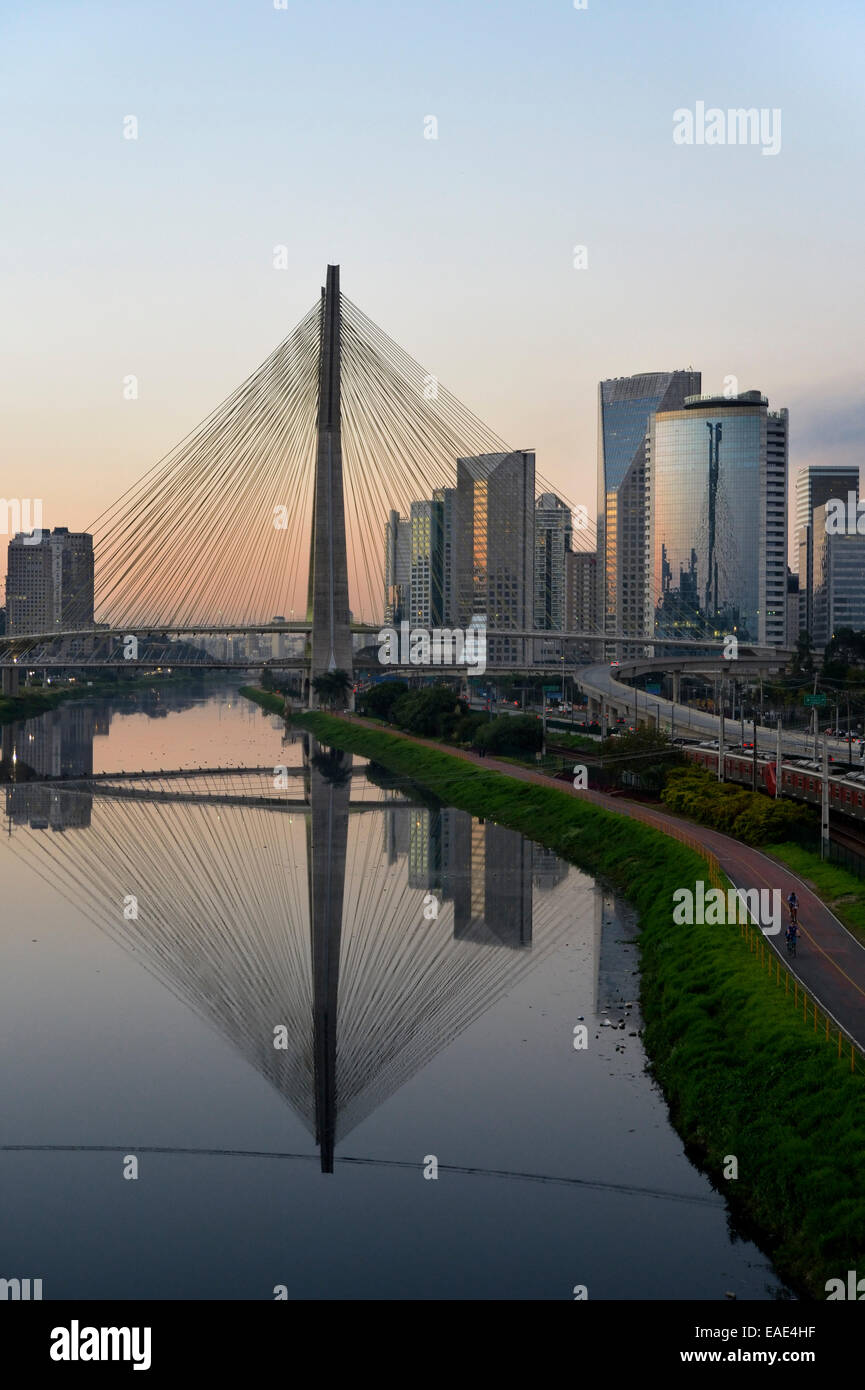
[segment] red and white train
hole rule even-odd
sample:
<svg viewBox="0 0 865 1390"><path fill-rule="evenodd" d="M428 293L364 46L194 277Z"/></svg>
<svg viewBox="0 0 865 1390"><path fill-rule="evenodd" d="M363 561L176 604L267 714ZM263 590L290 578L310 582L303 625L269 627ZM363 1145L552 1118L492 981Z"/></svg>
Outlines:
<svg viewBox="0 0 865 1390"><path fill-rule="evenodd" d="M820 805L822 800L822 769L813 762L801 757L784 757L783 762L781 788L782 795ZM865 822L865 770L839 770L833 773L830 763L829 788L830 809ZM724 779L750 788L753 784L753 751L733 748L725 753ZM718 766L718 747L683 742L680 746L685 755L716 774ZM760 753L757 759L757 786L775 796L776 760Z"/></svg>

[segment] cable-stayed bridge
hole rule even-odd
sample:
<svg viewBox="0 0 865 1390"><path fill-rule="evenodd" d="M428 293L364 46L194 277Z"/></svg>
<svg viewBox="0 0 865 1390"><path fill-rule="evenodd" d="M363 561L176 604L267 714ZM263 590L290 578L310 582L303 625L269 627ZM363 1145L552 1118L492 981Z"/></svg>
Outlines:
<svg viewBox="0 0 865 1390"><path fill-rule="evenodd" d="M536 495L549 491L574 517L573 505L535 471L533 452L515 450L498 438L340 291L339 267L330 265L320 298L285 340L224 402L93 522L96 628L82 618L74 592L49 630L13 621L0 645L4 692L16 689L19 672L30 668L155 666L162 654L166 665L249 669L264 664L301 670L309 678L331 670L377 668L376 636L383 623L406 619L413 627L453 629L481 621L486 635L488 670L562 670L562 663L600 655L600 643L634 643L635 634L602 632L597 624L566 629L564 601L525 538L532 526ZM388 525L406 528L393 552L411 596L404 613L398 573L388 574L384 539ZM652 645L718 652L721 638L711 635L652 639ZM595 529L588 521L572 529L573 549L595 552ZM234 643L250 637L269 639L271 656L254 656Z"/></svg>
<svg viewBox="0 0 865 1390"><path fill-rule="evenodd" d="M336 1145L565 940L596 938L598 895L559 891L572 869L513 832L378 786L347 755L326 752L310 739L292 787L263 804L265 769L208 769L18 782L5 787L8 846L44 879L236 1049L292 1109L315 1139L324 1172L333 1172ZM194 800L162 793L194 782L200 789ZM432 893L440 906L434 918L424 911ZM142 795L122 794L133 783Z"/></svg>

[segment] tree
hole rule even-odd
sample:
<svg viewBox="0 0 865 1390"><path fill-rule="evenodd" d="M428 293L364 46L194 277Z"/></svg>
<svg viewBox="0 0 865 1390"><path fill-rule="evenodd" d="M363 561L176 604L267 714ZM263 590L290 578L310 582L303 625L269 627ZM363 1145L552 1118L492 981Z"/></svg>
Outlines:
<svg viewBox="0 0 865 1390"><path fill-rule="evenodd" d="M505 753L517 756L540 750L542 742L542 722L534 716L500 716L477 730L473 740L475 746L482 747L492 753Z"/></svg>
<svg viewBox="0 0 865 1390"><path fill-rule="evenodd" d="M795 676L808 675L812 674L814 669L813 654L813 645L810 633L802 629L798 635L796 646L792 660L792 671Z"/></svg>
<svg viewBox="0 0 865 1390"><path fill-rule="evenodd" d="M321 702L332 708L337 703L346 704L348 692L352 685L352 677L346 672L338 668L331 671L322 673L312 679L312 687Z"/></svg>
<svg viewBox="0 0 865 1390"><path fill-rule="evenodd" d="M350 780L351 772L350 764L343 750L332 748L327 750L321 749L313 755L310 760L312 765L331 786L343 786Z"/></svg>
<svg viewBox="0 0 865 1390"><path fill-rule="evenodd" d="M406 692L393 704L392 719L398 726L416 735L430 737L450 737L461 720L469 711L466 703L458 698L452 690L445 686L433 686Z"/></svg>
<svg viewBox="0 0 865 1390"><path fill-rule="evenodd" d="M861 678L861 669L865 664L865 632L857 632L850 628L840 628L832 636L824 650L822 674L826 677L841 682Z"/></svg>
<svg viewBox="0 0 865 1390"><path fill-rule="evenodd" d="M600 744L606 780L616 785L636 785L645 790L658 790L665 785L670 769L685 762L684 755L671 741L667 734L656 729L643 727L620 736L609 737Z"/></svg>
<svg viewBox="0 0 865 1390"><path fill-rule="evenodd" d="M403 695L407 693L409 688L406 682L399 680L386 680L373 686L360 697L359 704L363 713L392 722L393 707L398 699Z"/></svg>

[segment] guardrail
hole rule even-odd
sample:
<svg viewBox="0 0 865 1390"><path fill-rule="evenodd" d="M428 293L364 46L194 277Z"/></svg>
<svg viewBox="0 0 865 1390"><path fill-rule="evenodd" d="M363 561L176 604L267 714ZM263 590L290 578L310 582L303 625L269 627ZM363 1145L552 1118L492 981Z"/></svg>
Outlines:
<svg viewBox="0 0 865 1390"><path fill-rule="evenodd" d="M836 1048L839 1060L846 1054L846 1045L849 1044L850 1072L856 1071L855 1059L858 1052L861 1062L865 1057L865 1052L836 1020L819 1007L816 1001L808 995L798 978L785 967L783 973L785 995L791 998L795 1010L802 1009L802 1020L807 1025L812 1020L814 1033L820 1033L828 1044ZM766 943L765 934L750 922L740 924L740 936L747 938L750 953L771 978L774 964L775 981L778 986L782 983L781 958ZM713 886L722 890L733 886L721 871L718 858L703 845L678 827L670 825L664 828L664 833L684 844L706 861L709 871L709 879Z"/></svg>
<svg viewBox="0 0 865 1390"><path fill-rule="evenodd" d="M855 1060L857 1053L863 1058L865 1053L843 1028L813 1000L809 998L797 976L791 974L785 967L783 974L785 996L789 997L796 1011L801 1009L803 1022L807 1025L812 1020L814 1033L821 1033L827 1043L837 1048L837 1055L840 1060L849 1041L850 1071L855 1072ZM740 935L747 938L749 949L762 970L766 971L771 980L774 971L775 983L781 987L781 961L777 953L767 946L764 933L749 923L742 923L740 927Z"/></svg>

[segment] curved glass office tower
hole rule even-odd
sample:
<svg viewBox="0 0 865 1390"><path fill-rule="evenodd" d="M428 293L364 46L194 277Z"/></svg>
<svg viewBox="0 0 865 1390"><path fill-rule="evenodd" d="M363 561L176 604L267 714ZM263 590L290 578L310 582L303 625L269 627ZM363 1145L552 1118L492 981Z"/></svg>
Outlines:
<svg viewBox="0 0 865 1390"><path fill-rule="evenodd" d="M651 423L648 444L649 523L651 564L647 594L649 629L655 636L701 638L734 634L742 641L782 646L786 639L786 555L787 411L769 413L766 398L751 390L736 397L690 397L681 410L656 413Z"/></svg>
<svg viewBox="0 0 865 1390"><path fill-rule="evenodd" d="M645 439L655 411L681 409L687 396L700 391L701 373L690 370L655 372L605 380L599 385L597 534L598 538L598 622L604 634L620 633L640 637L652 630L646 627L646 542L647 532L645 458ZM615 654L618 649L610 643L607 654Z"/></svg>

